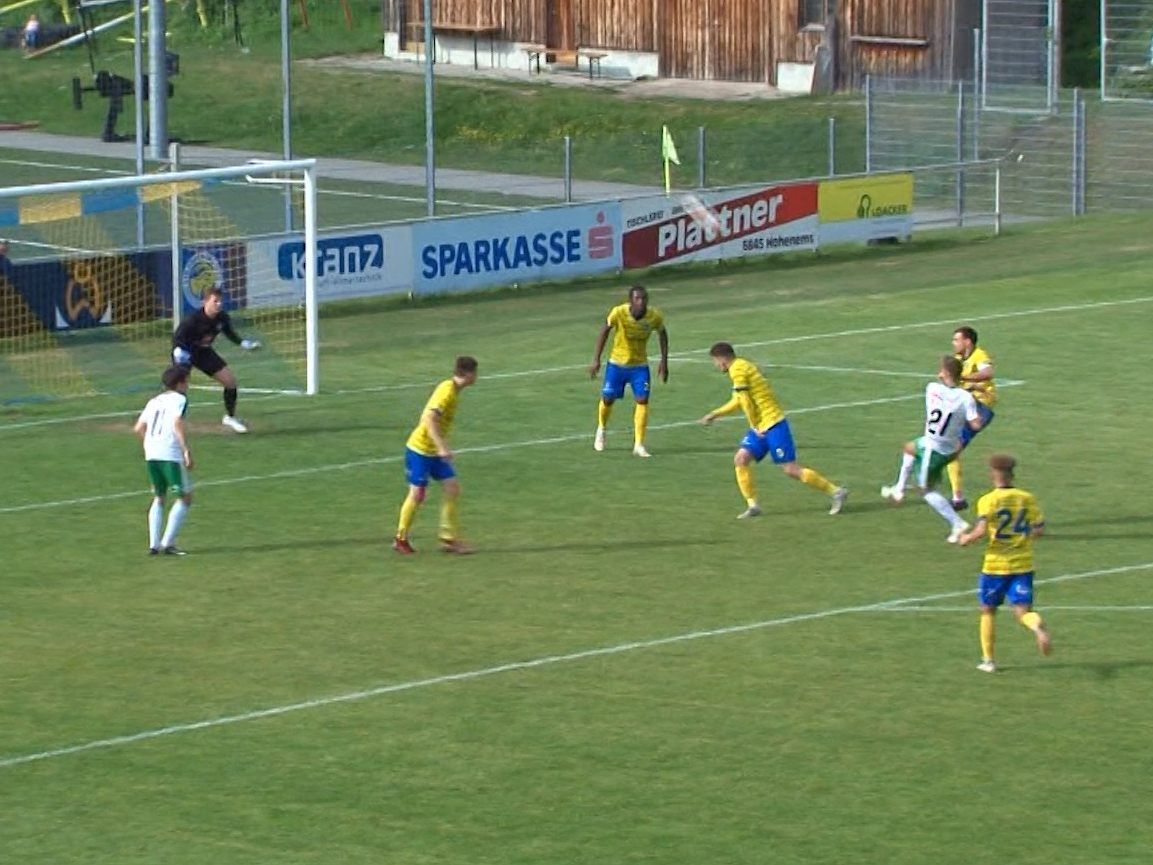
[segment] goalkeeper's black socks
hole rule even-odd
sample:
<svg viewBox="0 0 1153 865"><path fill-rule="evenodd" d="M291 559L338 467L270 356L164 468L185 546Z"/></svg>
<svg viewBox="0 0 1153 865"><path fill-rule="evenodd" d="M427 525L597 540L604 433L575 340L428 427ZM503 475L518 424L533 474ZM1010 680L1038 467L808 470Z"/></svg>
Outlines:
<svg viewBox="0 0 1153 865"><path fill-rule="evenodd" d="M226 414L231 417L235 415L238 396L238 392L237 388L224 388L224 402L226 410Z"/></svg>

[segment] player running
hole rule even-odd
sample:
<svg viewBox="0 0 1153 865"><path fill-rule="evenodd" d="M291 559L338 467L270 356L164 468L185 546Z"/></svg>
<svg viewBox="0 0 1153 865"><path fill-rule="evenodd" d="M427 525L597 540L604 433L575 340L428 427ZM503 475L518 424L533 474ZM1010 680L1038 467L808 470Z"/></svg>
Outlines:
<svg viewBox="0 0 1153 865"><path fill-rule="evenodd" d="M699 420L704 425L710 424L717 418L741 408L750 425L734 457L737 485L747 504L747 509L738 515L738 519L753 518L762 513L757 496L755 480L750 462L760 462L766 455L789 476L831 496L830 515L841 513L849 490L833 483L813 469L800 465L796 460L796 450L787 418L768 381L755 364L737 356L732 344L720 341L711 347L710 355L717 370L728 374L732 382L733 397L726 404L710 412Z"/></svg>
<svg viewBox="0 0 1153 865"><path fill-rule="evenodd" d="M974 396L959 386L962 362L950 355L944 355L941 360L937 376L938 380L927 385L925 391L926 418L924 435L904 445L899 473L894 485L881 487L881 496L898 503L903 500L910 476L915 468L915 482L927 503L951 525L951 531L947 539L949 543L956 543L969 526L958 514L950 502L935 489L945 468L961 452L963 430L967 427L976 433L981 427L982 423Z"/></svg>

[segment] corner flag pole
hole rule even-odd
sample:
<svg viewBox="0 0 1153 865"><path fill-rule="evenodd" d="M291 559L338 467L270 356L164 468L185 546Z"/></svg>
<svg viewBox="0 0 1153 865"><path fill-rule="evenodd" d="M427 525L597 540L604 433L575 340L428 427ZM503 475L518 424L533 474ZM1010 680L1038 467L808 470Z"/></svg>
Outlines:
<svg viewBox="0 0 1153 865"><path fill-rule="evenodd" d="M680 161L671 135L668 129L667 125L662 126L662 156L664 163L664 175L666 196L671 193L671 179L670 162L680 165Z"/></svg>

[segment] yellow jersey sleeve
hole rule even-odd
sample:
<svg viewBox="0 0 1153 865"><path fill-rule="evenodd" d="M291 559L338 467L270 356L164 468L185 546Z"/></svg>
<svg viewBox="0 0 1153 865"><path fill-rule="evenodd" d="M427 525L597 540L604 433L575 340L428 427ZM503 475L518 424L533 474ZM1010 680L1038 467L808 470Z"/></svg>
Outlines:
<svg viewBox="0 0 1153 865"><path fill-rule="evenodd" d="M447 379L437 386L423 408L419 421L407 440L406 446L419 453L433 457L437 452L436 444L429 433L425 424L425 416L430 410L438 415L441 434L447 440L452 426L459 394L452 379Z"/></svg>
<svg viewBox="0 0 1153 865"><path fill-rule="evenodd" d="M977 401L991 408L995 405L997 398L995 380L991 378L985 381L977 382L962 382L963 388L971 393ZM985 349L978 347L966 358L957 357L962 363L962 376L965 377L973 375L982 370L993 366L993 359Z"/></svg>

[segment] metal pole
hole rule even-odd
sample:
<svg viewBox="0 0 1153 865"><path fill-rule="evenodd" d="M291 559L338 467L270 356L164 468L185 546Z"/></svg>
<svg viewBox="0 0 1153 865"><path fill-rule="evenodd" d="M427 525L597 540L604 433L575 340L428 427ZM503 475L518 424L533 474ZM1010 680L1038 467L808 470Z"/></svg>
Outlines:
<svg viewBox="0 0 1153 865"><path fill-rule="evenodd" d="M706 129L703 125L698 128L698 189L704 189L706 186L706 144L707 146Z"/></svg>
<svg viewBox="0 0 1153 865"><path fill-rule="evenodd" d="M423 1L425 62L425 103L426 125L426 192L427 214L430 218L435 215L435 177L434 110L434 73L432 4L430 0Z"/></svg>
<svg viewBox="0 0 1153 865"><path fill-rule="evenodd" d="M973 61L974 65L973 76L973 97L971 110L973 131L972 148L972 160L980 160L980 110L984 103L981 97L981 28L975 28L973 32L974 38L973 50L974 54Z"/></svg>
<svg viewBox="0 0 1153 865"><path fill-rule="evenodd" d="M956 205L958 226L964 226L964 170L960 165L964 160L964 114L965 110L964 83L958 82L957 94L955 158L958 165L956 173Z"/></svg>
<svg viewBox="0 0 1153 865"><path fill-rule="evenodd" d="M871 75L866 74L865 83L865 173L872 173L873 109L873 92Z"/></svg>
<svg viewBox="0 0 1153 865"><path fill-rule="evenodd" d="M179 196L174 189L170 197L170 235L172 298L172 330L176 330L182 317L183 309L183 300L181 247L179 217ZM180 171L180 144L173 141L169 147L169 170L174 173Z"/></svg>
<svg viewBox="0 0 1153 865"><path fill-rule="evenodd" d="M1055 113L1058 105L1059 67L1058 47L1059 43L1060 21L1060 0L1049 0L1047 28L1048 37L1047 52L1047 72L1048 76L1047 99L1047 106L1051 114Z"/></svg>
<svg viewBox="0 0 1153 865"><path fill-rule="evenodd" d="M994 188L994 230L995 236L1000 236L1002 229L1002 197L1001 193L1002 177L1000 164L995 165Z"/></svg>
<svg viewBox="0 0 1153 865"><path fill-rule="evenodd" d="M1107 99L1107 56L1110 40L1108 36L1107 0L1100 0L1100 48L1099 79L1100 97L1103 101Z"/></svg>
<svg viewBox="0 0 1153 865"><path fill-rule="evenodd" d="M836 117L829 117L827 123L827 174L831 177L836 175L836 158L835 154L836 146Z"/></svg>
<svg viewBox="0 0 1153 865"><path fill-rule="evenodd" d="M1079 172L1081 163L1079 150L1080 144L1079 128L1081 103L1080 97L1080 88L1075 88L1073 99L1072 124L1072 149L1071 194L1072 212L1074 216L1079 215L1079 203L1078 199L1080 184Z"/></svg>
<svg viewBox="0 0 1153 865"><path fill-rule="evenodd" d="M291 57L290 16L288 0L281 0L280 9L281 61L282 96L282 139L283 157L287 160L292 159L292 131L291 110L292 98L291 75ZM289 184L284 186L284 226L286 232L291 232L293 228L292 188ZM153 0L153 2L163 2L163 0Z"/></svg>
<svg viewBox="0 0 1153 865"><path fill-rule="evenodd" d="M144 116L143 33L143 19L142 8L143 0L134 0L133 7L134 29L133 68L135 139L135 168L137 176L144 175L145 120ZM138 248L143 247L145 242L145 216L143 203L138 201L136 211L136 236Z"/></svg>
<svg viewBox="0 0 1153 865"><path fill-rule="evenodd" d="M988 0L982 3L982 26L979 31L981 35L981 60L980 65L981 75L980 96L982 109L988 106L988 8Z"/></svg>
<svg viewBox="0 0 1153 865"><path fill-rule="evenodd" d="M572 196L572 140L570 135L564 135L564 199L566 203L571 203L573 199Z"/></svg>
<svg viewBox="0 0 1153 865"><path fill-rule="evenodd" d="M1086 105L1081 91L1078 87L1074 92L1074 103L1075 164L1074 168L1076 181L1075 196L1075 215L1082 216L1087 212L1087 125Z"/></svg>
<svg viewBox="0 0 1153 865"><path fill-rule="evenodd" d="M164 160L168 147L167 116L166 17L166 0L155 0L149 4L149 70L150 145L152 157L157 160Z"/></svg>
<svg viewBox="0 0 1153 865"><path fill-rule="evenodd" d="M305 255L306 351L307 355L306 394L313 395L317 393L319 384L318 353L319 337L316 283L317 253L316 224L317 220L315 167L304 171Z"/></svg>

